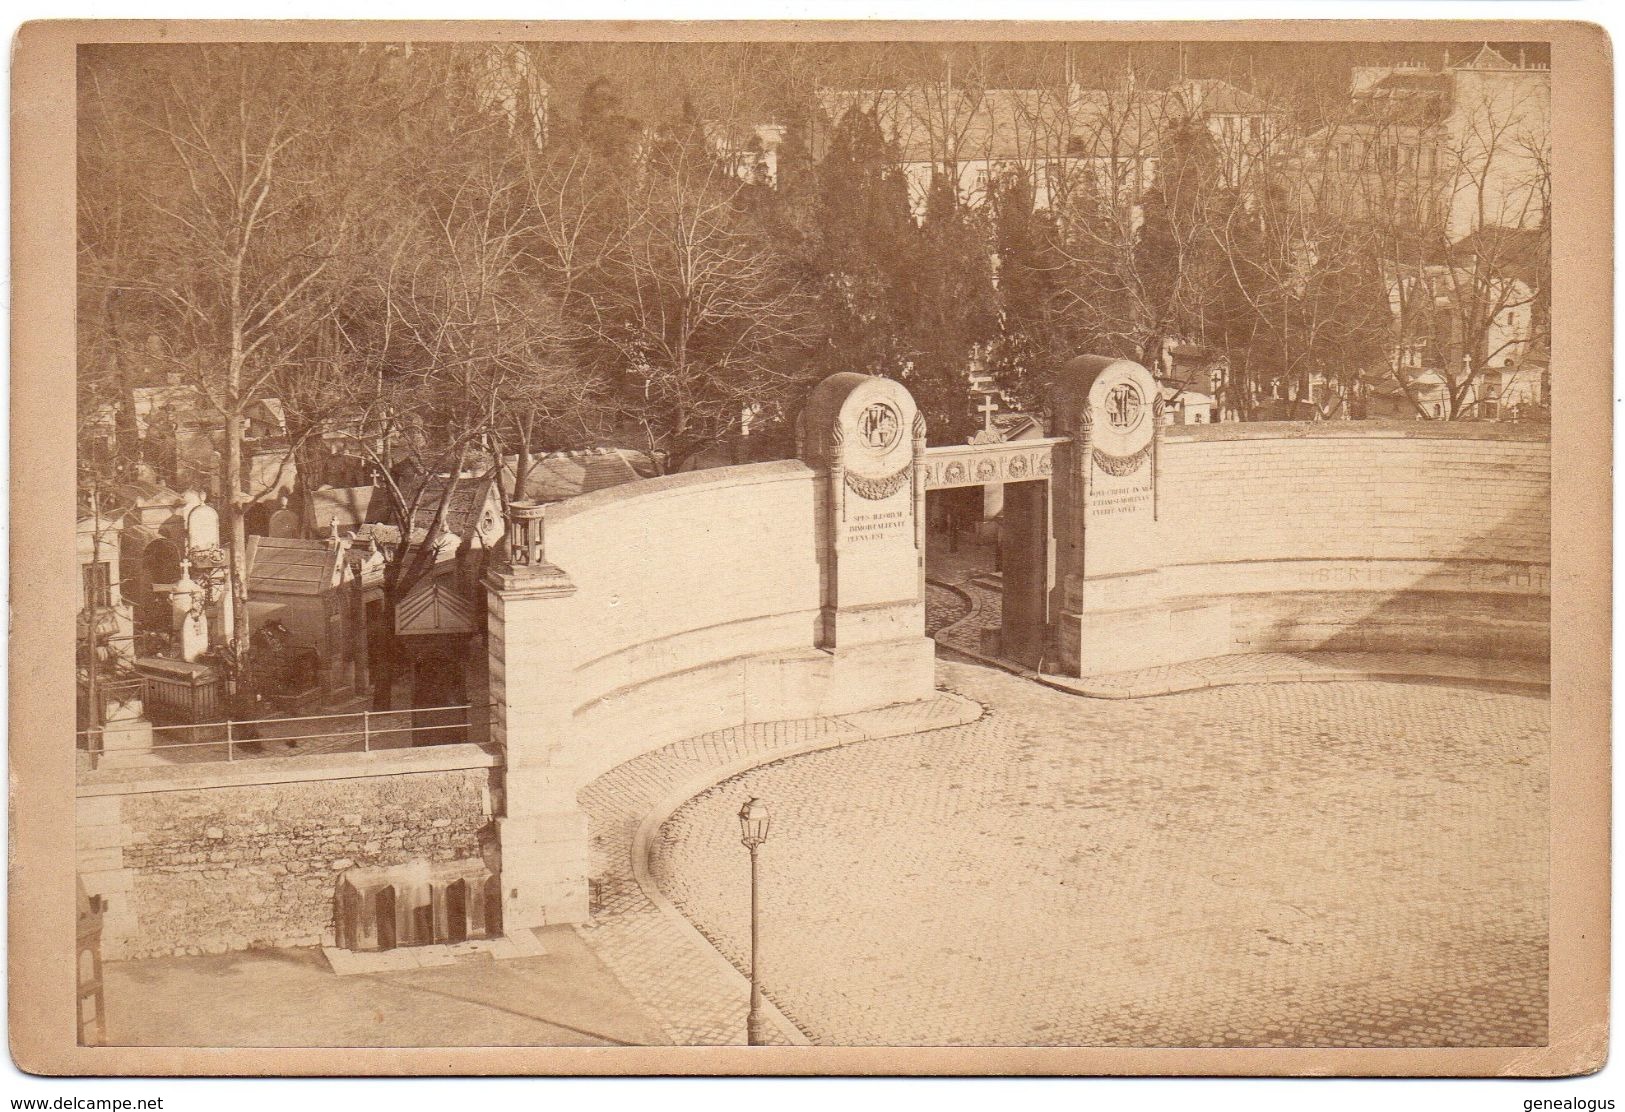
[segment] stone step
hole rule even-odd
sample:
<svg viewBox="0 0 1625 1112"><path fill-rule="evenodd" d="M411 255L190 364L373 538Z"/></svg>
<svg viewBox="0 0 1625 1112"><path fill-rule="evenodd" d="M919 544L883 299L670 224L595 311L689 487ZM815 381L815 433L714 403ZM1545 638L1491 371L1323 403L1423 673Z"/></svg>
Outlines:
<svg viewBox="0 0 1625 1112"><path fill-rule="evenodd" d="M547 950L532 930L521 930L498 938L468 940L464 942L402 947L387 951L351 951L332 946L323 946L322 951L335 975L373 974L448 965L465 960L505 960L546 956Z"/></svg>

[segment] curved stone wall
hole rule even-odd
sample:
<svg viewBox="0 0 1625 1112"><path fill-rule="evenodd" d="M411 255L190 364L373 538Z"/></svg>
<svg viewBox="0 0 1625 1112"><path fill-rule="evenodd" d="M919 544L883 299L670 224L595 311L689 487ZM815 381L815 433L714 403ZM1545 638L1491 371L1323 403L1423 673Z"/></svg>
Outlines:
<svg viewBox="0 0 1625 1112"><path fill-rule="evenodd" d="M1192 642L1187 658L1231 652L1316 649L1453 653L1521 658L1545 657L1549 644L1550 444L1544 428L1481 424L1441 425L1412 422L1180 426L1165 430L1158 467L1158 529L1163 545L1162 596L1176 615L1174 637Z"/></svg>
<svg viewBox="0 0 1625 1112"><path fill-rule="evenodd" d="M798 461L697 471L613 488L548 507L546 559L566 572L577 591L554 610L562 636L568 636L570 733L585 751L579 773L587 778L655 745L746 721L797 716L793 690L783 690L773 661L812 663L820 603L813 471Z"/></svg>
<svg viewBox="0 0 1625 1112"><path fill-rule="evenodd" d="M897 385L850 374L830 379L806 423L807 459L694 472L610 488L546 508L544 536L486 574L493 740L505 749L500 830L506 923L526 925L579 921L587 915L587 829L577 792L607 770L672 742L743 724L835 715L928 698L933 690L933 644L923 636L921 508L927 483L923 424ZM1181 427L1127 448L1081 440L1110 413L1077 430L1088 460L1129 452L1115 488L1071 454L1054 474L1055 524L1070 521L1078 543L1033 544L1034 573L1055 588L1032 609L1039 636L1077 650L1064 664L1083 676L1250 651L1327 649L1543 657L1548 647L1549 450L1539 429L1394 423Z"/></svg>

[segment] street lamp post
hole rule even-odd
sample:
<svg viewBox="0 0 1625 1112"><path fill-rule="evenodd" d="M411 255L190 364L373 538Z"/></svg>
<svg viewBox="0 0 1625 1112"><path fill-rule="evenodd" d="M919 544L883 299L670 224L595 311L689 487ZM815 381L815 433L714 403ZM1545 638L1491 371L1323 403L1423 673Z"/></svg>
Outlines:
<svg viewBox="0 0 1625 1112"><path fill-rule="evenodd" d="M751 893L750 921L751 943L749 1008L747 1018L747 1045L764 1045L759 953L758 879L758 848L766 840L770 823L770 817L766 807L760 800L753 798L745 803L739 813L743 843L750 853L751 867L750 889Z"/></svg>

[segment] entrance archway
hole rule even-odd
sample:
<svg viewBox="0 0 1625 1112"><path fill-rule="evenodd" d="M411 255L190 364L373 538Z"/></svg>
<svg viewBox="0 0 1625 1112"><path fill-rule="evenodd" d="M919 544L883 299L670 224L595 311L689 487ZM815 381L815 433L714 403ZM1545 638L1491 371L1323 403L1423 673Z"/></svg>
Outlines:
<svg viewBox="0 0 1625 1112"><path fill-rule="evenodd" d="M928 575L933 553L929 546L950 544L949 524L965 515L959 503L962 491L1000 485L1004 491L998 520L996 568L990 558L984 574L968 576L967 591L996 591L1001 602L997 641L982 648L999 658L1034 669L1045 667L1049 643L1049 606L1054 580L1054 554L1050 488L1053 447L1065 441L1051 438L1003 443L939 447L927 449L926 485L928 496L943 508L935 516L942 526L928 532ZM980 496L965 500L980 506Z"/></svg>

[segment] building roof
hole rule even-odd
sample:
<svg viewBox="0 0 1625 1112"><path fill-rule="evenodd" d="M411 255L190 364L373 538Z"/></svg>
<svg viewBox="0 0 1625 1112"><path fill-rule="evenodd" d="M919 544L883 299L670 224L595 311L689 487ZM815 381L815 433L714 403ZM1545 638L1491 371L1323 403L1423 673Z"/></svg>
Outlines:
<svg viewBox="0 0 1625 1112"><path fill-rule="evenodd" d="M1427 127L1437 124L1447 116L1451 108L1454 81L1448 72L1402 67L1390 70L1351 93L1356 120L1365 123L1381 123L1400 126Z"/></svg>
<svg viewBox="0 0 1625 1112"><path fill-rule="evenodd" d="M286 420L285 409L279 397L265 397L252 400L245 408L245 414L258 416L267 420L280 431L286 431ZM256 409L259 413L255 414Z"/></svg>
<svg viewBox="0 0 1625 1112"><path fill-rule="evenodd" d="M368 520L368 513L375 494L375 488L369 485L354 487L327 487L307 493L308 510L305 516L313 532L326 534L331 528L336 521L341 531L353 530Z"/></svg>
<svg viewBox="0 0 1625 1112"><path fill-rule="evenodd" d="M1484 225L1454 244L1452 253L1457 259L1471 253L1504 275L1526 279L1537 275L1550 264L1550 241L1543 228L1514 228Z"/></svg>
<svg viewBox="0 0 1625 1112"><path fill-rule="evenodd" d="M450 576L443 574L431 574L423 577L397 604L394 614L396 633L402 635L425 635L471 633L478 629L478 618L475 606L458 591Z"/></svg>
<svg viewBox="0 0 1625 1112"><path fill-rule="evenodd" d="M181 494L159 483L138 479L131 479L120 483L117 488L115 496L119 499L136 505L153 506L178 507L183 500Z"/></svg>
<svg viewBox="0 0 1625 1112"><path fill-rule="evenodd" d="M1472 57L1464 61L1452 64L1451 68L1460 69L1513 69L1517 67L1502 54L1490 47L1488 43L1484 43Z"/></svg>
<svg viewBox="0 0 1625 1112"><path fill-rule="evenodd" d="M655 476L655 466L647 455L630 449L596 448L590 450L544 454L531 460L522 497L541 503L558 502L609 487ZM465 539L477 534L483 544L494 543L506 530L500 514L500 498L489 475L464 475L451 495L447 509L448 530ZM426 535L450 478L442 475L427 480L413 517L413 539ZM374 498L362 518L376 521L393 518L386 499ZM506 458L500 475L504 491L512 491L518 456Z"/></svg>
<svg viewBox="0 0 1625 1112"><path fill-rule="evenodd" d="M594 491L653 476L655 468L648 456L631 450L606 448L579 452L553 453L532 460L525 482L524 498L543 503L560 501ZM504 465L502 477L506 489L513 490L517 457L509 457Z"/></svg>
<svg viewBox="0 0 1625 1112"><path fill-rule="evenodd" d="M1040 438L1044 436L1044 426L1041 418L1031 414L1016 412L1007 412L993 415L992 423L1006 442L1021 439Z"/></svg>
<svg viewBox="0 0 1625 1112"><path fill-rule="evenodd" d="M277 595L320 595L330 589L336 581L343 548L329 541L252 536L247 544L249 592Z"/></svg>
<svg viewBox="0 0 1625 1112"><path fill-rule="evenodd" d="M1448 94L1452 85L1447 74L1438 72L1407 70L1395 70L1370 86L1367 91L1371 93L1385 93L1393 95L1416 94Z"/></svg>
<svg viewBox="0 0 1625 1112"><path fill-rule="evenodd" d="M1225 115L1268 115L1280 111L1258 97L1225 80L1216 78L1188 79L1170 88L1166 95L1171 106L1183 109L1185 114L1202 116Z"/></svg>
<svg viewBox="0 0 1625 1112"><path fill-rule="evenodd" d="M483 528L486 533L491 529L487 519L496 512L492 507L495 501L490 476L464 474L456 480L456 485L447 499L446 491L453 478L448 475L432 476L425 481L417 497L412 516L411 533L415 538L426 533L439 511L442 499L446 497L446 521L448 530L457 536L467 539ZM392 517L392 509L385 500L377 500L381 507L367 516ZM500 520L496 524L500 531Z"/></svg>
<svg viewBox="0 0 1625 1112"><path fill-rule="evenodd" d="M1161 382L1158 387L1164 403L1176 401L1183 405L1212 405L1215 399L1213 395L1201 390L1169 382Z"/></svg>

